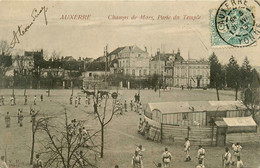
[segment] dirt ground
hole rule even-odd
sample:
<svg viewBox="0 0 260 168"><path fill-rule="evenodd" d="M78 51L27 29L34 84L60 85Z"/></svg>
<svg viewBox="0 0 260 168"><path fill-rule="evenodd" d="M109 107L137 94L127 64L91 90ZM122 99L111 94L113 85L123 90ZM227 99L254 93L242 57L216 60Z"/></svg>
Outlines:
<svg viewBox="0 0 260 168"><path fill-rule="evenodd" d="M51 96L48 98L45 90L27 90L28 100L28 105L23 105L24 101L23 94L24 90L15 89L16 101L17 105L11 106L9 101L12 90L0 90L0 95L5 95L5 105L0 107L0 156L4 155L6 148L6 154L9 166L15 168L29 168L31 137L31 126L29 114L30 106L40 110L42 114L54 115L58 117L64 115L64 106L68 111L69 119L88 119L90 125L96 128L100 127L99 126L93 115L87 115L93 111L93 103L89 107L85 107L85 99L80 90L74 90L74 95L81 94L81 105L77 108L69 104L69 97L72 90L51 90ZM155 167L153 162L161 162L161 155L166 146L173 155L173 161L171 167L180 168L194 168L197 163L196 156L197 146L191 146L191 152L192 162L184 162L185 156L183 149L183 144L179 144L167 145L150 141L146 139L137 133L138 121L140 116L136 113L129 110L122 115L116 115L110 124L106 127L105 136L105 149L104 158L99 160L98 167L103 168L112 168L117 164L122 168L131 168L131 161L136 145L141 144L145 147L144 156L144 168L151 168ZM151 90L140 90L141 100L144 105L148 102L184 101L199 100L216 100L216 95L215 90L188 90L174 89L170 91L162 91L159 98L159 93ZM246 168L260 168L260 144L242 144L243 148L241 157L244 163ZM224 147L205 147L206 153L206 158L205 162L206 168L221 168L221 157L224 152ZM134 95L139 90L119 90L119 100L123 102L126 99L128 103L134 99ZM234 91L220 91L220 100L234 100ZM23 127L18 127L17 118L18 107L22 109L25 116ZM7 111L11 113L11 128L5 129L4 117ZM37 95L37 106L32 105L34 95ZM112 99L108 100L108 111L111 110ZM40 95L44 94L44 101L40 103ZM41 139L41 134L37 134L37 139ZM40 147L36 145L36 152Z"/></svg>

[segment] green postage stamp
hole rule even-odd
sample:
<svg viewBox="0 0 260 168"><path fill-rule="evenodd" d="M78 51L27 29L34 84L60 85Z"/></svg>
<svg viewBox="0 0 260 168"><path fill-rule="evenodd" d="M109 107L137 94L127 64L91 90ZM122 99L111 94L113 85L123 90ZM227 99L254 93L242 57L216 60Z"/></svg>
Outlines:
<svg viewBox="0 0 260 168"><path fill-rule="evenodd" d="M211 39L211 43L212 47L228 47L226 46L235 47L246 47L256 45L258 32L257 29L259 25L256 21L255 14L255 2L251 2L246 0L225 0L218 9L214 10L210 10L210 17Z"/></svg>

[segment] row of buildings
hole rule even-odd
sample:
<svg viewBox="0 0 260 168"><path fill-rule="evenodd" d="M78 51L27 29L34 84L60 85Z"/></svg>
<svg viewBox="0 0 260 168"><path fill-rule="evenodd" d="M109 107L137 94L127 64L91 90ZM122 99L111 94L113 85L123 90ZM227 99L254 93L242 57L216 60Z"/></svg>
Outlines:
<svg viewBox="0 0 260 168"><path fill-rule="evenodd" d="M107 74L121 74L137 79L144 79L155 74L159 76L162 80L165 86L174 87L178 87L182 86L187 87L208 87L210 80L210 70L209 61L202 59L198 60L194 59L190 59L184 60L179 49L175 54L174 50L172 53L161 53L159 48L155 56L149 55L146 48L143 50L137 46L129 46L121 47L117 48L111 52L106 54L106 51L103 57L100 57L93 62L88 65L90 65L83 74L85 82L92 80L98 76L104 76ZM103 69L102 66L94 66L94 64L103 64Z"/></svg>
<svg viewBox="0 0 260 168"><path fill-rule="evenodd" d="M14 76L17 74L21 74L24 76L29 75L43 77L47 77L49 73L54 78L61 78L63 87L70 84L76 78L82 81L84 86L91 82L96 81L105 82L104 79L107 79L109 75L119 77L125 76L130 79L135 80L143 80L154 75L157 75L164 86L174 87L178 87L182 86L187 87L207 87L210 81L209 77L210 73L210 67L208 61L201 59L200 60L190 59L184 60L179 49L177 52L172 51L172 53L163 53L158 49L154 56L148 54L146 47L143 49L135 45L131 46L118 47L111 52L104 51L104 56L98 57L97 59L89 58L80 59L76 60L71 56L62 57L57 59L44 60L43 55L43 50L39 51L25 51L23 56L11 56L12 64L8 69L5 75L8 76Z"/></svg>

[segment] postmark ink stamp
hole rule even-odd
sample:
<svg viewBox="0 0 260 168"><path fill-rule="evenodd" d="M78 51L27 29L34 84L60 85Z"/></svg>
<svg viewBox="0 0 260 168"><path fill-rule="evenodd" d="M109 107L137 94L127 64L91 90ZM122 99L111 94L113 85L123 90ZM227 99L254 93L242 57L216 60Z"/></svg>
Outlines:
<svg viewBox="0 0 260 168"><path fill-rule="evenodd" d="M257 40L255 28L256 26L254 7L249 5L247 0L225 0L216 11L212 10L210 11L211 27L211 42L212 46L219 46L242 47L246 47L250 46L255 45Z"/></svg>

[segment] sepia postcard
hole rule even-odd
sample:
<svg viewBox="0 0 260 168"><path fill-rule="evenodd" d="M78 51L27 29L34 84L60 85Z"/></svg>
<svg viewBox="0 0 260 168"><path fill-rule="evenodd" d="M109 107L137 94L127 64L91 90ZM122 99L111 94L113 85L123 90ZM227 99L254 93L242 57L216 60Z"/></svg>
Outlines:
<svg viewBox="0 0 260 168"><path fill-rule="evenodd" d="M135 1L18 1L0 0L0 168L209 168L260 168L260 39L260 0L209 0Z"/></svg>

